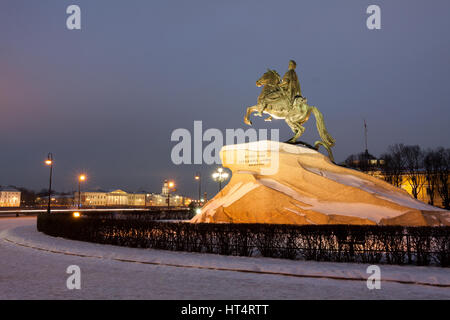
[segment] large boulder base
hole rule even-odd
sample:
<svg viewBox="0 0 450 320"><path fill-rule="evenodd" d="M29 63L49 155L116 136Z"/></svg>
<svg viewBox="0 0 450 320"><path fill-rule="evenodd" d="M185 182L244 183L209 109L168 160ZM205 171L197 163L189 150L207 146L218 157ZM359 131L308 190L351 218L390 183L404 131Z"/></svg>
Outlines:
<svg viewBox="0 0 450 320"><path fill-rule="evenodd" d="M228 184L212 199L203 207L202 212L194 217L190 222L233 223L246 223L303 224L330 224L432 226L450 225L450 212L439 208L428 205L413 198L405 191L389 184L382 180L367 174L333 164L327 157L310 148L271 141L263 141L252 143L224 146L220 153L223 165L232 171L232 177Z"/></svg>

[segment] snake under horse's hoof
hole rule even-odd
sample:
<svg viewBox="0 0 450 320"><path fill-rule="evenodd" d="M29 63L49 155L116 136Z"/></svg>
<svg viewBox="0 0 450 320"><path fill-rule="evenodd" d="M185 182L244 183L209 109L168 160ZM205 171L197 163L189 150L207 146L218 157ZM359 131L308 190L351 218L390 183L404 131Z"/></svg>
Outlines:
<svg viewBox="0 0 450 320"><path fill-rule="evenodd" d="M309 148L313 150L318 151L321 144L326 150L327 150L329 159L330 159L333 164L336 164L334 160L334 158L331 149L327 146L321 141L316 141L315 146L313 146L306 142L302 141L292 141L291 139L284 142L285 143L295 145L301 145L305 147Z"/></svg>

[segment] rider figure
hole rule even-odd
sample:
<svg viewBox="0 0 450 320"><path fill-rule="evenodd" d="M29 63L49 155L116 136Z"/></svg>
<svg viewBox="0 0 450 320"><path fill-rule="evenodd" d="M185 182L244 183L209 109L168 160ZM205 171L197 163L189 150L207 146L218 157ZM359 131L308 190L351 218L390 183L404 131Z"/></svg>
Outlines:
<svg viewBox="0 0 450 320"><path fill-rule="evenodd" d="M290 105L293 105L296 97L302 97L300 86L299 82L298 77L295 71L296 66L296 62L294 60L290 60L289 63L288 70L283 77L279 87L283 90L289 99ZM267 121L271 121L272 117L270 116L264 120Z"/></svg>
<svg viewBox="0 0 450 320"><path fill-rule="evenodd" d="M295 71L296 66L296 62L294 60L290 60L288 70L283 77L280 86L287 94L290 100L290 103L293 104L294 100L297 96L302 96L299 82L298 77Z"/></svg>

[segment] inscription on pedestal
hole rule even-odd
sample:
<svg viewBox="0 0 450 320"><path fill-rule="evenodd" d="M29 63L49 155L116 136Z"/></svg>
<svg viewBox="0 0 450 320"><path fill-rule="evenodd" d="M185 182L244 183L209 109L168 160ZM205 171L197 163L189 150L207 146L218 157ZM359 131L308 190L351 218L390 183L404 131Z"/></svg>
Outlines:
<svg viewBox="0 0 450 320"><path fill-rule="evenodd" d="M265 151L259 151L253 152L249 151L251 152L247 152L242 156L238 155L238 159L237 164L251 166L261 166L270 165L271 161L271 152Z"/></svg>

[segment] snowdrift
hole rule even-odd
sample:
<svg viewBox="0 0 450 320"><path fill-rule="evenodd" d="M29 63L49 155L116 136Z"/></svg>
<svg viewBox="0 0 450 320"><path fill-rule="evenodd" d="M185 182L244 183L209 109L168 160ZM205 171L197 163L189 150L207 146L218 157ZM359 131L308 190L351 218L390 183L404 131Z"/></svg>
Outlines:
<svg viewBox="0 0 450 320"><path fill-rule="evenodd" d="M428 205L413 198L405 191L374 177L355 170L341 167L334 164L325 156L318 152L309 148L271 141L224 146L220 153L223 165L232 171L232 177L227 186L204 206L201 213L195 216L190 222L239 223L315 224L367 224L417 226L433 226L450 225L450 211Z"/></svg>

